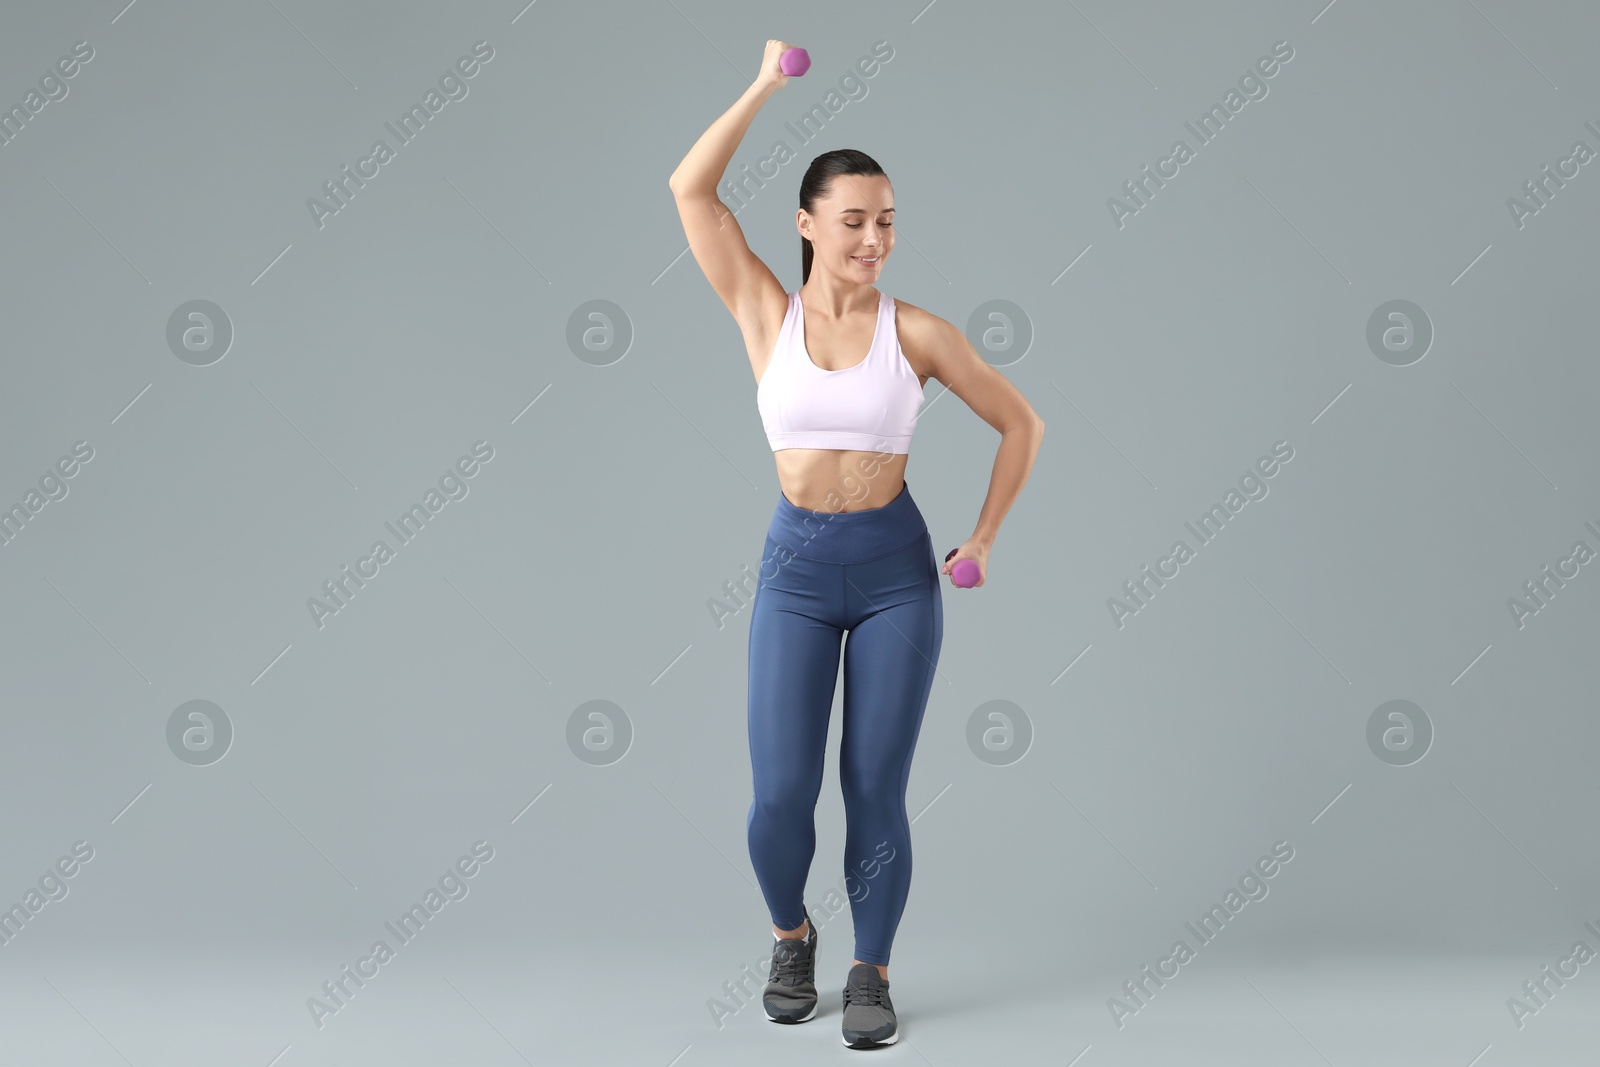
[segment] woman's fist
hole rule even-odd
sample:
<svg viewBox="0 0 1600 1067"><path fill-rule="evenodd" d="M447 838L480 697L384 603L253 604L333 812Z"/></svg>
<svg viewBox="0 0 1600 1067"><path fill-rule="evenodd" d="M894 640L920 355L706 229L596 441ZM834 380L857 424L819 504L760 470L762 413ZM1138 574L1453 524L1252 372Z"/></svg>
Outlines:
<svg viewBox="0 0 1600 1067"><path fill-rule="evenodd" d="M757 82L770 84L777 89L786 86L789 76L783 73L779 61L783 53L792 46L785 41L768 39L766 45Z"/></svg>

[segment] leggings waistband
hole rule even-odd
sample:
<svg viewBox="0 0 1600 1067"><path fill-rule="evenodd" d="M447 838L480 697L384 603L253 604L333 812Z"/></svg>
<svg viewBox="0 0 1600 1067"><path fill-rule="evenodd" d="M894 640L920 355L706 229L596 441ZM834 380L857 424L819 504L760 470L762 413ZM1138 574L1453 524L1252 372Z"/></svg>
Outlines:
<svg viewBox="0 0 1600 1067"><path fill-rule="evenodd" d="M872 509L840 513L815 512L794 505L781 493L767 533L774 542L794 555L822 562L853 563L876 558L902 547L928 532L926 523L910 494L908 483L903 483L900 493L888 504Z"/></svg>

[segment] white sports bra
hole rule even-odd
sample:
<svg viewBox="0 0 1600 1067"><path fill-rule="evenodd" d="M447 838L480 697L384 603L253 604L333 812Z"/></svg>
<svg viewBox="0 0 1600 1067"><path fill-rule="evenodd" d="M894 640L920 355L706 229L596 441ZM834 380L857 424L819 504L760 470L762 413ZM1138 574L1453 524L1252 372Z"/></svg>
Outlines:
<svg viewBox="0 0 1600 1067"><path fill-rule="evenodd" d="M805 347L803 308L798 290L789 295L789 305L773 354L757 388L758 407L771 450L802 448L908 453L923 398L923 387L899 345L894 299L881 291L873 341L863 362L833 372L815 365Z"/></svg>

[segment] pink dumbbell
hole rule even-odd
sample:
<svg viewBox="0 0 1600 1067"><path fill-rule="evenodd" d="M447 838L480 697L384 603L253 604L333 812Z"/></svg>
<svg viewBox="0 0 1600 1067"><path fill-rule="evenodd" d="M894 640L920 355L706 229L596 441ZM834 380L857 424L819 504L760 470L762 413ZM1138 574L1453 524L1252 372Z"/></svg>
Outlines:
<svg viewBox="0 0 1600 1067"><path fill-rule="evenodd" d="M806 73L810 65L809 55L805 49L797 47L792 47L785 50L780 56L779 66L782 73L788 76L800 76Z"/></svg>
<svg viewBox="0 0 1600 1067"><path fill-rule="evenodd" d="M954 584L959 587L968 588L975 586L981 577L980 568L974 560L963 558L955 563L951 570L951 577ZM957 553L958 549L953 549L946 555L946 563Z"/></svg>

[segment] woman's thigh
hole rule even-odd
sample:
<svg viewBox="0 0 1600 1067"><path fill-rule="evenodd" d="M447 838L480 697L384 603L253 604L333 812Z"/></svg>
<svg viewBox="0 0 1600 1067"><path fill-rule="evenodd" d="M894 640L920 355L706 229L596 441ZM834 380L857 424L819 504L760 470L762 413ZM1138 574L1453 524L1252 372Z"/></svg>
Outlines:
<svg viewBox="0 0 1600 1067"><path fill-rule="evenodd" d="M854 617L845 645L844 662L845 686L841 773L847 780L896 794L904 789L905 775L925 711L942 646L943 626L942 593L930 538L926 537L880 560L847 566L845 576Z"/></svg>
<svg viewBox="0 0 1600 1067"><path fill-rule="evenodd" d="M839 615L840 566L794 557L780 564L769 539L751 615L748 660L748 724L751 754L759 794L764 786L780 793L791 791L799 781L813 794L820 786L830 714L838 679L843 632Z"/></svg>

